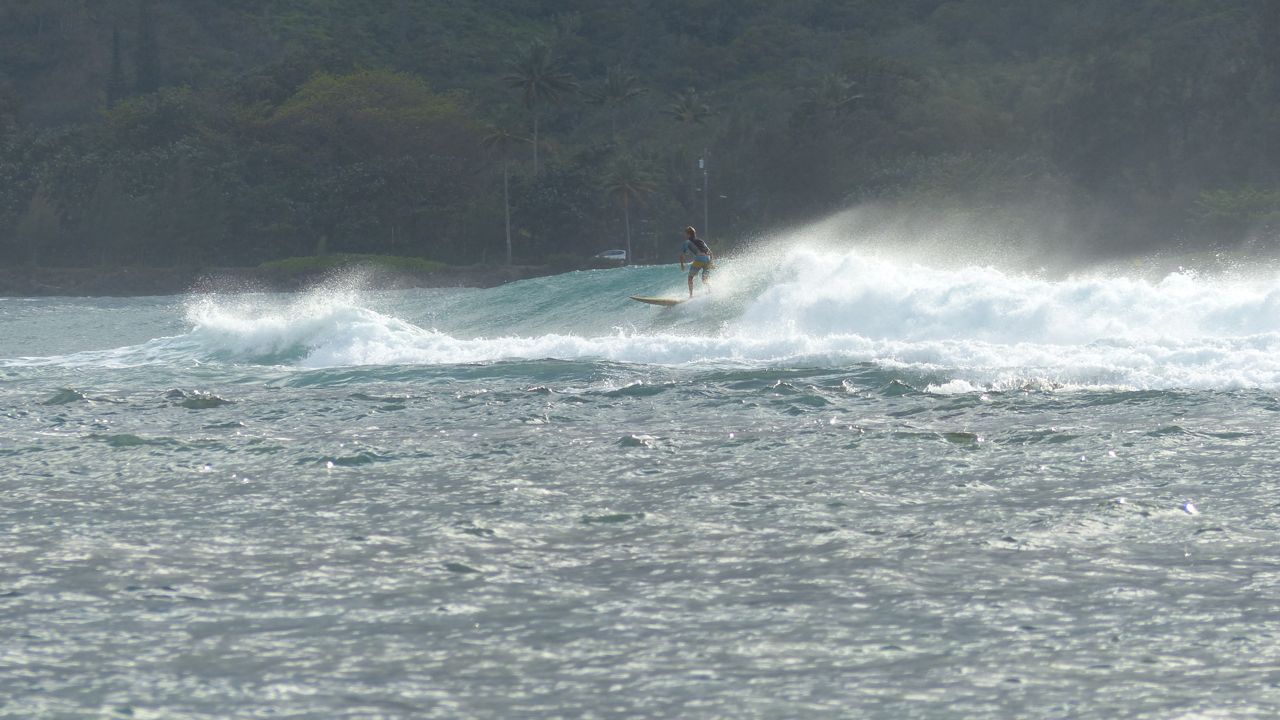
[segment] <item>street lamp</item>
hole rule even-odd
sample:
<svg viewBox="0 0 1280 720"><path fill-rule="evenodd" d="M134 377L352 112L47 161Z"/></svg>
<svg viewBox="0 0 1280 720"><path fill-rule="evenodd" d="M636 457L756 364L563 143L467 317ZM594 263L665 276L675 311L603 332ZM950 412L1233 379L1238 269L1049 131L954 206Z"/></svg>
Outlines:
<svg viewBox="0 0 1280 720"><path fill-rule="evenodd" d="M707 159L708 151L704 148L703 156L698 159L698 167L702 170L703 176L703 187L702 191L704 203L703 238L710 237L708 222L708 203L709 199L708 184L708 174Z"/></svg>
<svg viewBox="0 0 1280 720"><path fill-rule="evenodd" d="M710 200L710 194L707 187L707 149L703 148L703 155L698 160L698 168L703 174L703 238L710 237L710 231L708 219L707 207Z"/></svg>

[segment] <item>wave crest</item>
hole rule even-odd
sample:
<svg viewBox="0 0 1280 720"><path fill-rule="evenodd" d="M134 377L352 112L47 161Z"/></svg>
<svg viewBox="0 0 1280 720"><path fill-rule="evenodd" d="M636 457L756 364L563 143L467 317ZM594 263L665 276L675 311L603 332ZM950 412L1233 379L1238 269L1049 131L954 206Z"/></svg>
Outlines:
<svg viewBox="0 0 1280 720"><path fill-rule="evenodd" d="M424 290L387 294L325 289L298 295L196 296L184 303L189 333L114 350L26 360L20 364L123 365L206 362L304 368L487 363L505 360L594 360L664 365L839 367L868 363L915 372L940 392L1055 388L1218 389L1280 388L1280 283L1276 278L1217 280L1180 272L1155 281L1121 275L1056 279L979 267L941 269L859 253L789 248L777 255L762 253L722 261L711 295L665 310L628 301L628 294L683 294L683 277L671 265L573 273L515 283L488 290Z"/></svg>

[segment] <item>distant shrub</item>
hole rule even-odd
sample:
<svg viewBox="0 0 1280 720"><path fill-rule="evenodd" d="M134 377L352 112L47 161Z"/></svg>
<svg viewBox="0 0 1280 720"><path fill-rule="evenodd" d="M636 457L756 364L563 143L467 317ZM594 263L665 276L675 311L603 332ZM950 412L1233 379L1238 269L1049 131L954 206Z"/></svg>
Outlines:
<svg viewBox="0 0 1280 720"><path fill-rule="evenodd" d="M1193 208L1193 214L1202 221L1215 222L1248 223L1264 222L1273 223L1280 217L1280 190L1269 188L1246 187L1234 189L1219 189L1202 191L1196 199Z"/></svg>
<svg viewBox="0 0 1280 720"><path fill-rule="evenodd" d="M590 260L575 254L561 253L555 253L547 256L543 263L555 270L560 271L579 270L587 268L590 264Z"/></svg>
<svg viewBox="0 0 1280 720"><path fill-rule="evenodd" d="M410 274L428 274L442 270L447 266L443 263L420 258L381 255L336 253L320 256L293 257L263 263L258 266L258 270L279 277L285 277L321 274L335 270L356 267L367 267L382 270Z"/></svg>

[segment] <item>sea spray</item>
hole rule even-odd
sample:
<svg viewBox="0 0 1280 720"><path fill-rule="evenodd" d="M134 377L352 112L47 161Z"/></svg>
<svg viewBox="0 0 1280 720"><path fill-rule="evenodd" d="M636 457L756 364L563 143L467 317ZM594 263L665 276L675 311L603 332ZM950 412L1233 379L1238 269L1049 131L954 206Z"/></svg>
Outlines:
<svg viewBox="0 0 1280 720"><path fill-rule="evenodd" d="M790 247L786 253L723 259L712 293L670 310L639 305L626 295L682 292L678 265L566 274L497 288L189 297L187 313L171 299L45 300L6 306L0 360L0 519L11 552L0 553L1 631L16 655L6 707L14 717L121 715L220 717L261 714L265 697L278 715L538 717L549 714L726 717L848 714L1002 716L1067 706L1080 717L1162 716L1223 710L1264 718L1280 704L1271 672L1280 529L1275 507L1277 389L1273 289L1265 279L1214 281L1199 276L1046 278L976 265L943 268L863 253Z"/></svg>
<svg viewBox="0 0 1280 720"><path fill-rule="evenodd" d="M711 292L672 309L653 308L627 300L629 293L681 293L682 278L674 265L570 273L513 283L498 288L377 292L338 284L295 295L200 295L185 302L189 332L112 350L4 362L21 364L120 365L181 362L260 364L302 369L361 366L441 365L530 360L600 360L638 365L756 367L841 367L867 363L907 370L945 392L1043 388L1227 389L1280 387L1280 283L1275 278L1215 279L1182 272L1153 281L1125 276L1088 275L1054 280L982 266L942 269L858 251L797 247L723 260Z"/></svg>

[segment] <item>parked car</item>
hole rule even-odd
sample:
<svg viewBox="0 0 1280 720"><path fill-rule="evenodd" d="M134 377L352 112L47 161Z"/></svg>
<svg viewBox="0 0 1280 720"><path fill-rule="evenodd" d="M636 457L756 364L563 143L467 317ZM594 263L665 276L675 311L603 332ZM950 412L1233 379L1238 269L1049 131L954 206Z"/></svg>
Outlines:
<svg viewBox="0 0 1280 720"><path fill-rule="evenodd" d="M602 252L594 256L597 259L623 263L627 262L627 254L625 250L616 249Z"/></svg>

